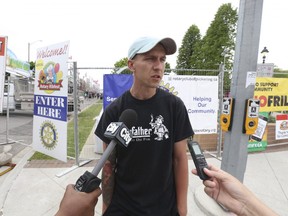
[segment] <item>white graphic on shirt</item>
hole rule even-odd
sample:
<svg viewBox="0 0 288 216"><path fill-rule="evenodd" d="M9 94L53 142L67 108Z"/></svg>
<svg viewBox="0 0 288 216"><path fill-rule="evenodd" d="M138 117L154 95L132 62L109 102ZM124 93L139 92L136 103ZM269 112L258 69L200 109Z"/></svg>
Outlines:
<svg viewBox="0 0 288 216"><path fill-rule="evenodd" d="M162 141L164 139L168 139L169 137L169 132L167 128L163 123L164 123L164 119L162 115L156 116L155 119L155 121L153 116L151 113L151 120L149 124L151 125L151 129L152 127L154 134L158 137L154 138L154 139L158 141Z"/></svg>

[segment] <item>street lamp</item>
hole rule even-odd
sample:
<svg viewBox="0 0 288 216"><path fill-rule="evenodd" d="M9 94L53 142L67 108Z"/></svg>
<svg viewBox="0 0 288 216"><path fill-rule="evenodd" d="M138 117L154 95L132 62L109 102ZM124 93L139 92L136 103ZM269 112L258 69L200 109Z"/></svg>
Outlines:
<svg viewBox="0 0 288 216"><path fill-rule="evenodd" d="M28 63L30 63L30 46L38 42L42 42L42 40L35 40L37 41L29 42L28 43Z"/></svg>
<svg viewBox="0 0 288 216"><path fill-rule="evenodd" d="M266 56L269 52L267 48L265 46L264 48L261 52L263 61L263 65L265 62Z"/></svg>

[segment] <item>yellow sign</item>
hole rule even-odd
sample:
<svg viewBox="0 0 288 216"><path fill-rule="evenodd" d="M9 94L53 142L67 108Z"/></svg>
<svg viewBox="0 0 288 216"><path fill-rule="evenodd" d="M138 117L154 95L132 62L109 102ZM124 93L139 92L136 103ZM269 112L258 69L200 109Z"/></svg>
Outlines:
<svg viewBox="0 0 288 216"><path fill-rule="evenodd" d="M260 100L260 111L262 112L279 111L283 111L288 109L288 79L286 78L274 78L264 77L263 77L256 78L256 80L254 93L254 97Z"/></svg>

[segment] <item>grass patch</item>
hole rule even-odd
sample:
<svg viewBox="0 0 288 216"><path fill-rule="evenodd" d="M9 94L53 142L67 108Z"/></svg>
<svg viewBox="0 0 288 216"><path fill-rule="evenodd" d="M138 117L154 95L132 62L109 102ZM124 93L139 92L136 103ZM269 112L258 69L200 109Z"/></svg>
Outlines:
<svg viewBox="0 0 288 216"><path fill-rule="evenodd" d="M78 114L78 125L79 153L80 153L84 145L92 130L95 123L95 122L94 118L99 115L100 112L102 108L102 101L99 101L99 103L91 105L91 106L82 112ZM72 118L72 120L68 122L67 129L67 153L68 157L69 157L75 158L75 154L74 133L74 121ZM47 160L56 159L44 154L43 154L39 152L35 152L31 158L28 160Z"/></svg>

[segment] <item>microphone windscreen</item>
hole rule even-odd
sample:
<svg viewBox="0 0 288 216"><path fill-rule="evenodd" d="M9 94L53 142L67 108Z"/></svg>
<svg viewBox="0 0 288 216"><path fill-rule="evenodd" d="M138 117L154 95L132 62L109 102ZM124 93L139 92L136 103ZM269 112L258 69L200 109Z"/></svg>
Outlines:
<svg viewBox="0 0 288 216"><path fill-rule="evenodd" d="M135 110L131 109L128 109L124 110L121 114L119 118L119 122L123 122L126 126L127 128L131 129L131 128L137 121L138 116Z"/></svg>

